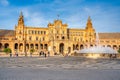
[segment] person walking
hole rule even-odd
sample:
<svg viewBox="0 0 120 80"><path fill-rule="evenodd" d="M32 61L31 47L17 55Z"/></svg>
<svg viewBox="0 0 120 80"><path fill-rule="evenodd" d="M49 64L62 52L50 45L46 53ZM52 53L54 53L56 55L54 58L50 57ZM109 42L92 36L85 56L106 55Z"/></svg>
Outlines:
<svg viewBox="0 0 120 80"><path fill-rule="evenodd" d="M50 56L50 52L48 50L48 58Z"/></svg>
<svg viewBox="0 0 120 80"><path fill-rule="evenodd" d="M47 56L46 52L45 51L44 53L45 59Z"/></svg>

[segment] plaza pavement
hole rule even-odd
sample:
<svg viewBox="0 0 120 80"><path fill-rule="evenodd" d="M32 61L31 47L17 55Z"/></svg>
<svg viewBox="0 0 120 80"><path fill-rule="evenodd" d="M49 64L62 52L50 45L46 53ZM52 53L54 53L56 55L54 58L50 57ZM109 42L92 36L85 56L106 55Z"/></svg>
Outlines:
<svg viewBox="0 0 120 80"><path fill-rule="evenodd" d="M0 60L0 80L120 80L120 60L118 59L91 59L80 57L46 57L48 58L40 57L11 57L13 58L5 57L1 57Z"/></svg>

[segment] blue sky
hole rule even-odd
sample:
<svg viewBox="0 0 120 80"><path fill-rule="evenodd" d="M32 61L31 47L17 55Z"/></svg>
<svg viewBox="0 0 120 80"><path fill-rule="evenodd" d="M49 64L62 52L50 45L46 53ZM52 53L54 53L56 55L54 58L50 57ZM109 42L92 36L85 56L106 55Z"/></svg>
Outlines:
<svg viewBox="0 0 120 80"><path fill-rule="evenodd" d="M96 30L98 32L120 32L120 0L0 0L0 28L3 29L14 29L14 26L17 25L18 18L21 11L23 12L24 17L26 26L41 27L47 27L47 25L50 21L52 24L54 20L58 18L57 16L58 14L60 15L59 19L60 19L64 22L62 23L67 23L69 28L85 28L88 17L90 15L93 23L93 26Z"/></svg>

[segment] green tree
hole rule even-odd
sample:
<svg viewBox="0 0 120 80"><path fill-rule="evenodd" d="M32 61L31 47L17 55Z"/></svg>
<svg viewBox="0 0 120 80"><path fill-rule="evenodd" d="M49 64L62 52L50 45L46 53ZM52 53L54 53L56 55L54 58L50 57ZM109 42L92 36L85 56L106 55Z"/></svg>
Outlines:
<svg viewBox="0 0 120 80"><path fill-rule="evenodd" d="M36 51L33 49L34 48L30 49L30 54L32 57L32 54Z"/></svg>
<svg viewBox="0 0 120 80"><path fill-rule="evenodd" d="M13 51L9 48L5 48L4 51L6 54L9 54Z"/></svg>
<svg viewBox="0 0 120 80"><path fill-rule="evenodd" d="M119 48L118 53L120 53L120 49Z"/></svg>

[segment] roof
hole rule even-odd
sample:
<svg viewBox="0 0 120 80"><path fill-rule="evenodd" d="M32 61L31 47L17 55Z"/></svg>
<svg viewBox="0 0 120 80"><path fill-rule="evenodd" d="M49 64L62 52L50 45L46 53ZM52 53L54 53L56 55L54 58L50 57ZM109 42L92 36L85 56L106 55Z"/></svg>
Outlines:
<svg viewBox="0 0 120 80"><path fill-rule="evenodd" d="M8 30L0 29L0 36L14 36L15 34L14 35L15 31L13 30Z"/></svg>
<svg viewBox="0 0 120 80"><path fill-rule="evenodd" d="M100 39L120 39L120 33L98 33Z"/></svg>

